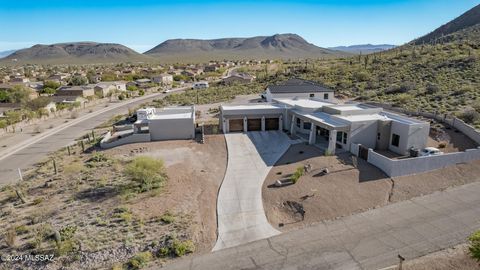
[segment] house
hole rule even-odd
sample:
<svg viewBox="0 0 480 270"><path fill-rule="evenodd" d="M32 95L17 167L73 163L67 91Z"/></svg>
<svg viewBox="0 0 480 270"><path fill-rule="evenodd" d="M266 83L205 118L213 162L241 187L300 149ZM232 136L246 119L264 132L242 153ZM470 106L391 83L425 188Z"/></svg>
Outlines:
<svg viewBox="0 0 480 270"><path fill-rule="evenodd" d="M94 96L95 94L94 85L83 85L81 86L62 86L57 89L56 96L76 96L85 97Z"/></svg>
<svg viewBox="0 0 480 270"><path fill-rule="evenodd" d="M310 144L319 146L330 153L335 153L337 149L341 151L349 151L352 144L359 144L365 149L371 148L381 150L388 150L401 155L408 155L411 148L421 149L426 146L430 127L429 123L385 111L381 108L369 106L362 104L346 104L340 105L316 98L307 99L295 97L293 98L278 98L269 103L242 105L221 105L220 110L220 125L224 133L273 130L284 130L305 140Z"/></svg>
<svg viewBox="0 0 480 270"><path fill-rule="evenodd" d="M200 81L202 82L194 82L192 88L193 89L205 89L209 87L209 83L205 81Z"/></svg>
<svg viewBox="0 0 480 270"><path fill-rule="evenodd" d="M249 75L251 74L241 73L236 73L222 79L222 81L226 84L232 84L237 83L241 84L250 83L255 79L255 76Z"/></svg>
<svg viewBox="0 0 480 270"><path fill-rule="evenodd" d="M29 82L31 81L27 78L19 76L16 76L10 79L10 83L15 84L24 84Z"/></svg>
<svg viewBox="0 0 480 270"><path fill-rule="evenodd" d="M263 96L267 102L271 102L274 98L295 98L293 97L302 98L319 98L325 101L329 101L330 102L334 100L334 90L328 88L318 83L312 81L300 79L291 79L280 85L269 85L266 90Z"/></svg>
<svg viewBox="0 0 480 270"><path fill-rule="evenodd" d="M215 72L219 70L219 67L216 65L209 65L204 67L204 72Z"/></svg>
<svg viewBox="0 0 480 270"><path fill-rule="evenodd" d="M173 82L173 76L169 74L161 74L159 75L155 75L151 77L151 80L155 83L157 83L163 85L171 85Z"/></svg>
<svg viewBox="0 0 480 270"><path fill-rule="evenodd" d="M195 106L181 106L179 107L151 108L143 108L136 111L137 120L133 125L133 130L122 130L113 134L109 132L100 142L100 146L103 148L110 148L121 145L130 143L145 142L163 140L170 140L191 139L195 138Z"/></svg>
<svg viewBox="0 0 480 270"><path fill-rule="evenodd" d="M148 132L152 141L160 140L183 139L193 139L195 136L195 113L194 106L183 106L181 107L150 108L141 109L137 111L137 120L134 124L134 133Z"/></svg>
<svg viewBox="0 0 480 270"><path fill-rule="evenodd" d="M135 85L141 88L146 88L150 87L150 86L152 82L150 79L146 78L142 79L139 79L135 80Z"/></svg>
<svg viewBox="0 0 480 270"><path fill-rule="evenodd" d="M51 101L57 104L57 103L64 104L72 104L78 102L78 103L83 104L87 102L88 101L84 98L80 96L58 96L57 95L49 97Z"/></svg>
<svg viewBox="0 0 480 270"><path fill-rule="evenodd" d="M45 80L48 81L53 81L59 83L65 82L69 79L70 75L68 74L62 74L58 73L60 74L55 74L50 76Z"/></svg>
<svg viewBox="0 0 480 270"><path fill-rule="evenodd" d="M102 98L108 96L109 94L110 93L114 93L112 92L116 91L116 87L113 84L109 83L100 83L94 86L94 88L95 95L96 95Z"/></svg>

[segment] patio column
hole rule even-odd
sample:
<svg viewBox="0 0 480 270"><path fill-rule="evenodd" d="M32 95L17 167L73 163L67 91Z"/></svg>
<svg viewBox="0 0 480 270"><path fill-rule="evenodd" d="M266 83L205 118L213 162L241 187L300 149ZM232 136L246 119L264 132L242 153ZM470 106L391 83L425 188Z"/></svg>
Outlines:
<svg viewBox="0 0 480 270"><path fill-rule="evenodd" d="M262 116L261 121L261 131L265 131L265 118L266 117Z"/></svg>
<svg viewBox="0 0 480 270"><path fill-rule="evenodd" d="M337 131L335 130L331 130L329 133L328 149L329 154L335 154L336 142Z"/></svg>
<svg viewBox="0 0 480 270"><path fill-rule="evenodd" d="M295 119L296 119L295 115L292 115L291 123L290 132L293 136L295 133Z"/></svg>
<svg viewBox="0 0 480 270"><path fill-rule="evenodd" d="M228 127L228 122L230 122L226 120L228 119L223 118L223 124L222 122L223 128L223 133L227 133L229 132Z"/></svg>
<svg viewBox="0 0 480 270"><path fill-rule="evenodd" d="M243 124L244 132L247 132L248 130L248 124L247 117L244 117L243 120Z"/></svg>
<svg viewBox="0 0 480 270"><path fill-rule="evenodd" d="M312 123L311 124L311 128L309 136L309 144L311 145L315 144L316 140L316 125Z"/></svg>
<svg viewBox="0 0 480 270"><path fill-rule="evenodd" d="M280 115L279 118L279 130L282 131L283 129L283 115Z"/></svg>

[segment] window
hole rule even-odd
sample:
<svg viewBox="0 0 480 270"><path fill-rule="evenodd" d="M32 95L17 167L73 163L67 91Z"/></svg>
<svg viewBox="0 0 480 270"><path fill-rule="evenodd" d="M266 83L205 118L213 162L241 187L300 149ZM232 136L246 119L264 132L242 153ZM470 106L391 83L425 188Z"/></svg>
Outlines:
<svg viewBox="0 0 480 270"><path fill-rule="evenodd" d="M343 135L343 144L345 144L346 146L347 142L347 138L348 134L344 132Z"/></svg>
<svg viewBox="0 0 480 270"><path fill-rule="evenodd" d="M396 134L392 134L392 140L391 144L396 147L400 146L399 145L400 140L400 136Z"/></svg>
<svg viewBox="0 0 480 270"><path fill-rule="evenodd" d="M329 94L328 93L324 93L324 99L329 99Z"/></svg>
<svg viewBox="0 0 480 270"><path fill-rule="evenodd" d="M301 121L301 119L300 118L296 118L296 123L297 127L300 127Z"/></svg>
<svg viewBox="0 0 480 270"><path fill-rule="evenodd" d="M303 129L310 130L311 128L311 123L307 122L304 122L303 127Z"/></svg>
<svg viewBox="0 0 480 270"><path fill-rule="evenodd" d="M337 132L336 141L338 142L342 142L343 132Z"/></svg>
<svg viewBox="0 0 480 270"><path fill-rule="evenodd" d="M316 95L314 94L311 94L309 95L311 99L313 97Z"/></svg>
<svg viewBox="0 0 480 270"><path fill-rule="evenodd" d="M377 140L380 140L381 138L381 133L377 133Z"/></svg>

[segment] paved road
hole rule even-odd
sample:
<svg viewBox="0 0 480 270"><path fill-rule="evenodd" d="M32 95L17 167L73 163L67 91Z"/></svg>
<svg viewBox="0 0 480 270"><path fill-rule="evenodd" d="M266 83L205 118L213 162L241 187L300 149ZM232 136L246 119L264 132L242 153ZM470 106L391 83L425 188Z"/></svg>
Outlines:
<svg viewBox="0 0 480 270"><path fill-rule="evenodd" d="M165 269L225 270L230 269L273 269L379 269L398 263L397 255L400 254L408 260L464 242L467 236L473 231L480 228L480 182L470 184L376 209L337 220L294 231L251 243L199 256L190 256L166 267Z"/></svg>
<svg viewBox="0 0 480 270"><path fill-rule="evenodd" d="M213 250L218 250L269 237L280 233L269 224L265 216L262 199L262 185L270 169L289 147L293 141L284 133L280 131L267 131L265 132L231 133L225 135L228 151L228 161L226 173L220 189L217 203L218 225L218 238Z"/></svg>
<svg viewBox="0 0 480 270"><path fill-rule="evenodd" d="M128 108L134 107L148 101L163 97L167 94L160 93L156 93L119 103L110 103L109 106L72 120L68 122L53 128L19 143L11 150L0 152L0 186L14 182L19 179L18 172L18 168L24 170L32 166L43 159L49 153L55 151L72 143L75 139L88 132L100 124L110 119L117 114L124 114L128 112ZM178 91L183 89L176 89Z"/></svg>

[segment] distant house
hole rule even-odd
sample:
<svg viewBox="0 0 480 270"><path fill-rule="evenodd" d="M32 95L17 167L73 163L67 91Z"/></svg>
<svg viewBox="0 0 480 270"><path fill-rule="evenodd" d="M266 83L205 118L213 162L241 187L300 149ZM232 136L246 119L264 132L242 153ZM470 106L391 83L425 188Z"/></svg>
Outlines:
<svg viewBox="0 0 480 270"><path fill-rule="evenodd" d="M95 95L96 95L103 98L109 95L109 93L113 93L116 89L116 88L113 84L107 83L100 83L96 85L95 85L94 89Z"/></svg>
<svg viewBox="0 0 480 270"><path fill-rule="evenodd" d="M152 81L155 83L161 84L164 85L171 85L173 82L173 76L169 74L161 74L159 75L155 75L151 77Z"/></svg>
<svg viewBox="0 0 480 270"><path fill-rule="evenodd" d="M202 82L197 82L193 83L193 84L192 88L195 89L204 89L209 87L209 83L205 81L200 81Z"/></svg>
<svg viewBox="0 0 480 270"><path fill-rule="evenodd" d="M80 86L61 86L61 87L57 89L56 96L74 96L87 97L94 96L95 94L94 85L84 85Z"/></svg>
<svg viewBox="0 0 480 270"><path fill-rule="evenodd" d="M69 79L70 75L68 74L62 74L58 73L60 74L55 74L48 77L46 81L53 81L59 83L65 82Z"/></svg>
<svg viewBox="0 0 480 270"><path fill-rule="evenodd" d="M50 98L52 102L56 103L69 104L74 104L72 103L78 102L81 104L85 103L87 100L84 98L80 96L51 96Z"/></svg>
<svg viewBox="0 0 480 270"><path fill-rule="evenodd" d="M16 77L18 76L14 77L10 79L10 83L15 84L22 84L30 82L31 81L27 78L23 77Z"/></svg>
<svg viewBox="0 0 480 270"><path fill-rule="evenodd" d="M208 65L210 66L205 66L204 68L204 72L214 72L220 69L219 68L217 65Z"/></svg>
<svg viewBox="0 0 480 270"><path fill-rule="evenodd" d="M240 84L247 83L252 83L255 78L255 76L249 74L243 73L235 73L237 74L233 74L230 76L223 78L222 80L225 84L242 83Z"/></svg>
<svg viewBox="0 0 480 270"><path fill-rule="evenodd" d="M141 88L148 88L152 82L150 79L146 78L142 79L139 79L135 80L136 87L137 86Z"/></svg>
<svg viewBox="0 0 480 270"><path fill-rule="evenodd" d="M334 90L328 88L318 83L312 81L300 79L294 78L296 79L291 79L280 85L269 85L264 94L264 98L270 103L274 98L314 98L326 101L333 101L334 97Z"/></svg>

